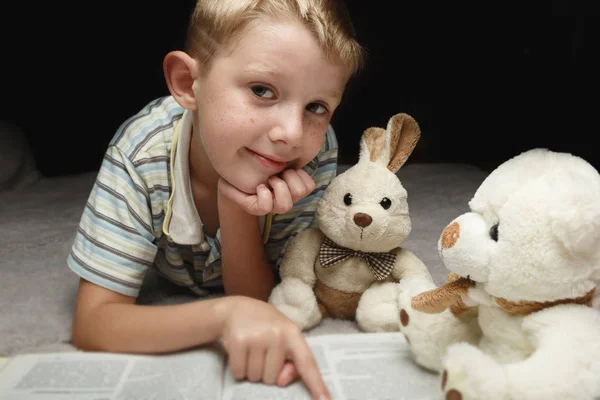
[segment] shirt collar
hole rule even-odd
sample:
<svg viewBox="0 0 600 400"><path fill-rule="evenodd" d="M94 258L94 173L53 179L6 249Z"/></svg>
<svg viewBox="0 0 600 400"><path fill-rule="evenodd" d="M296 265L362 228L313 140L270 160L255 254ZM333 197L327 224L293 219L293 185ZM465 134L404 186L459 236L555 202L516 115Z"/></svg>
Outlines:
<svg viewBox="0 0 600 400"><path fill-rule="evenodd" d="M178 244L190 245L201 244L205 241L201 220L196 209L192 194L189 170L189 152L192 129L192 116L190 110L185 110L182 117L177 123L174 132L171 149L170 165L171 175L171 194L167 207L163 228L165 234Z"/></svg>

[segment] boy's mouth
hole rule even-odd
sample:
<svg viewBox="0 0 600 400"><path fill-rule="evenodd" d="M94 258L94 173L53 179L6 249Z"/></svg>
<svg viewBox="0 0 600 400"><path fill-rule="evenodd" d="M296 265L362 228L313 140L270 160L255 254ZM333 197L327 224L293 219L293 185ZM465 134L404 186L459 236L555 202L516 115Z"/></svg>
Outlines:
<svg viewBox="0 0 600 400"><path fill-rule="evenodd" d="M251 156L263 166L267 168L276 172L280 172L286 168L286 161L283 160L276 156L269 155L257 152L247 148L247 149Z"/></svg>

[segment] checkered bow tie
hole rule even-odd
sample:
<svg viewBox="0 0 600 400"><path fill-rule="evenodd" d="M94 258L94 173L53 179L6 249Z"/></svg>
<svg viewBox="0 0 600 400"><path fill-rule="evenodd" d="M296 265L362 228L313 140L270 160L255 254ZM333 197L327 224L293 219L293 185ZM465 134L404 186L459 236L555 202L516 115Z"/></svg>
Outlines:
<svg viewBox="0 0 600 400"><path fill-rule="evenodd" d="M377 280L384 280L389 276L393 269L395 261L395 254L384 252L363 252L359 250L355 250L340 246L325 236L319 252L319 260L322 267L326 268L352 257L358 257L367 262L372 272L375 276Z"/></svg>

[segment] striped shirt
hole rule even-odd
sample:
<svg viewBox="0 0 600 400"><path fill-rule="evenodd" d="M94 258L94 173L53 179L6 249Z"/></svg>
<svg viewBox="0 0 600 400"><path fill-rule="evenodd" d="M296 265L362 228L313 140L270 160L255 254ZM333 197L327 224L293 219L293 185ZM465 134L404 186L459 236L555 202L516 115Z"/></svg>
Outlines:
<svg viewBox="0 0 600 400"><path fill-rule="evenodd" d="M204 234L192 197L187 156L191 134L191 113L179 106L171 96L155 99L122 124L110 142L83 212L67 263L70 269L81 277L98 285L129 296L137 297L147 268L155 268L160 275L179 285L187 287L197 295L208 295L212 288L222 288L220 231L213 237ZM303 169L315 180L316 188L312 193L299 201L287 213L260 217L266 259L277 269L290 239L302 230L316 226L315 209L325 189L336 175L338 147L334 130L329 125L324 144L318 155Z"/></svg>

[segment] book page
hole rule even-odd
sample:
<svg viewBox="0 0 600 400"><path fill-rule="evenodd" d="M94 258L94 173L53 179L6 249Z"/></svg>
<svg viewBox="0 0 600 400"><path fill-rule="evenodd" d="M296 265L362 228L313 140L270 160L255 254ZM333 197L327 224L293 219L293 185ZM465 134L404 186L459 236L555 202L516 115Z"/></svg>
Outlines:
<svg viewBox="0 0 600 400"><path fill-rule="evenodd" d="M57 399L108 400L154 399L185 400L218 399L221 395L221 386L224 367L224 355L220 350L211 347L174 354L155 356L76 352L21 355L9 360L2 369L0 375L0 400L53 400Z"/></svg>
<svg viewBox="0 0 600 400"><path fill-rule="evenodd" d="M315 356L325 382L334 400L439 400L441 395L439 376L416 365L412 359L404 336L398 332L391 333L368 333L329 335L307 338ZM311 395L302 382L298 381L285 388L248 382L237 382L226 368L224 382L224 400L247 400L251 399L274 400L312 400Z"/></svg>

